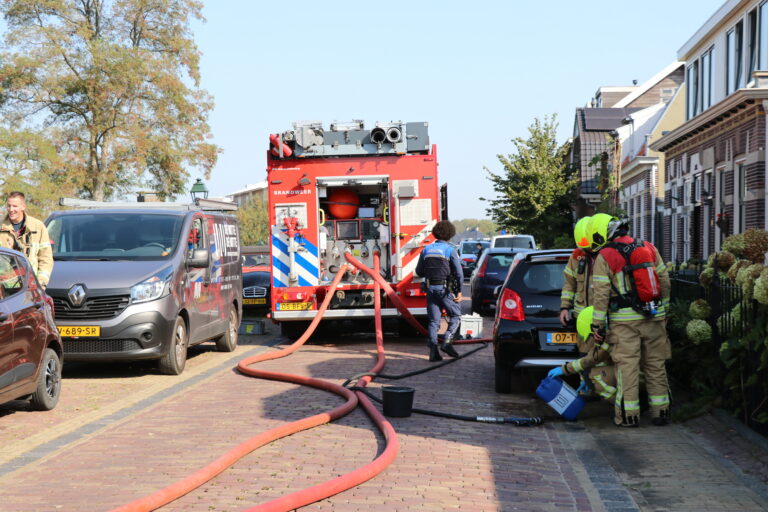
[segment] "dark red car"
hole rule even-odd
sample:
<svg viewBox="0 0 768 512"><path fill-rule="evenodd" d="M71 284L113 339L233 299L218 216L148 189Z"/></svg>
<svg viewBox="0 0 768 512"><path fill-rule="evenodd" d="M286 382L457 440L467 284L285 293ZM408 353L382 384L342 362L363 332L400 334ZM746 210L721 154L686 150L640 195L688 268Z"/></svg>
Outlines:
<svg viewBox="0 0 768 512"><path fill-rule="evenodd" d="M54 408L58 402L61 388L62 360L63 349L60 337L54 322L53 301L39 284L25 256L18 252L7 249L0 249L0 404L17 399L29 399L31 407L36 410L49 410Z"/></svg>

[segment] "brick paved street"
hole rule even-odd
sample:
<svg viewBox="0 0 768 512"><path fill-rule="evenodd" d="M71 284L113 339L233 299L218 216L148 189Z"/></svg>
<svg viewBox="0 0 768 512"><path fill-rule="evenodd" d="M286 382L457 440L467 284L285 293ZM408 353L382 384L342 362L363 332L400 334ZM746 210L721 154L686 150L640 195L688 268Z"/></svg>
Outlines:
<svg viewBox="0 0 768 512"><path fill-rule="evenodd" d="M472 511L542 510L767 510L766 484L767 453L714 414L662 429L646 425L638 430L618 430L611 425L606 404L589 403L579 423L562 423L530 392L499 396L493 390L493 359L490 347L435 371L396 382L416 389L415 406L440 411L489 416L540 415L550 420L543 427L521 427L456 421L420 415L390 419L400 439L400 455L385 472L360 486L304 508L313 511L467 510ZM174 482L247 438L282 423L328 409L340 403L336 396L288 384L247 378L232 371L236 361L248 354L275 349L259 346L274 341L274 334L245 338L235 354L204 352L193 358L181 379L156 375L149 370L123 369L115 378L80 370L64 380L65 392L61 407L48 414L0 409L0 471L1 511L107 510ZM326 480L368 463L382 448L382 437L359 409L339 421L277 441L245 457L219 477L162 509L166 511L235 511ZM259 367L339 381L372 367L375 353L372 341L349 334L338 339L315 341L288 358L264 363ZM387 373L398 374L426 366L424 342L392 338L387 340ZM386 381L375 381L370 387L375 394ZM461 353L474 346L459 346Z"/></svg>

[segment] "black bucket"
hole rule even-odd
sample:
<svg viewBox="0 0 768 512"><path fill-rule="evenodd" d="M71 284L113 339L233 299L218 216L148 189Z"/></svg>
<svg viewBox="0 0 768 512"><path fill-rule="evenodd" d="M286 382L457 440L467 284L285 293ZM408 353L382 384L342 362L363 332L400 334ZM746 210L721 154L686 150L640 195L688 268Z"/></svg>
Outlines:
<svg viewBox="0 0 768 512"><path fill-rule="evenodd" d="M383 411L384 415L391 417L409 417L412 411L414 392L414 388L401 386L383 386L382 391Z"/></svg>

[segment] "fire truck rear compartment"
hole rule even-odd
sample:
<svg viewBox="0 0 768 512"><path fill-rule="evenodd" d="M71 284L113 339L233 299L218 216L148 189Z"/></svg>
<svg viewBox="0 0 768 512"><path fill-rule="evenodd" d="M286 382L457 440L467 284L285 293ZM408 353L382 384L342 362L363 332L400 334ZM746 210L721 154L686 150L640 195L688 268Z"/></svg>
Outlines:
<svg viewBox="0 0 768 512"><path fill-rule="evenodd" d="M323 272L322 281L330 281L344 262L344 251L349 251L366 265L372 264L373 251L381 252L381 266L383 275L387 280L391 280L390 272L388 211L389 199L387 178L381 178L378 183L358 184L352 179L334 185L320 183L318 189L320 226L320 258ZM368 307L373 307L373 290L339 290L342 296L335 296L329 308L334 309ZM371 279L361 272L347 274L342 282L361 284L372 283Z"/></svg>

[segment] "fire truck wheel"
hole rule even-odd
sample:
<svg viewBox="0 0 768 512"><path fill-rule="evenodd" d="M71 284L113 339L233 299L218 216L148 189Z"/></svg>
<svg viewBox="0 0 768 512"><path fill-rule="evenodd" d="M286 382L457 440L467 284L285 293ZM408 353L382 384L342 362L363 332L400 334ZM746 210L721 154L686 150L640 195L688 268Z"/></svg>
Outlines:
<svg viewBox="0 0 768 512"><path fill-rule="evenodd" d="M161 373L168 375L178 375L182 373L185 367L187 357L188 339L186 324L183 318L179 316L176 320L172 334L172 339L168 351L159 361L159 369Z"/></svg>
<svg viewBox="0 0 768 512"><path fill-rule="evenodd" d="M305 321L292 321L288 322L281 322L281 332L282 336L287 338L293 341L298 339L306 330L310 323Z"/></svg>
<svg viewBox="0 0 768 512"><path fill-rule="evenodd" d="M228 320L225 333L215 340L217 352L233 352L237 346L238 340L238 333L239 323L238 314L235 306L231 304L228 316Z"/></svg>

